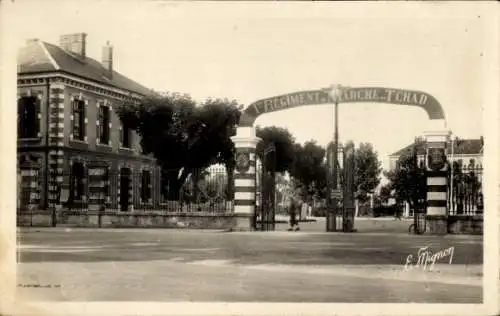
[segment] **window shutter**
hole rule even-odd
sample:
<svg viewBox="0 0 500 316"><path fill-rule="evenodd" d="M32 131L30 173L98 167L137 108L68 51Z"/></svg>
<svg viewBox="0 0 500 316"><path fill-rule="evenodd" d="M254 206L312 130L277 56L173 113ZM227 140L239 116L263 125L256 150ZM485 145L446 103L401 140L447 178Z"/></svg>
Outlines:
<svg viewBox="0 0 500 316"><path fill-rule="evenodd" d="M41 124L42 116L41 112L42 102L42 96L41 94L37 94L36 102L35 105L36 109L35 111L36 115L35 126L35 132L37 137L41 137Z"/></svg>
<svg viewBox="0 0 500 316"><path fill-rule="evenodd" d="M111 115L111 114L110 112L109 126L109 130L108 145L111 146L112 146L112 137L111 139L112 131Z"/></svg>
<svg viewBox="0 0 500 316"><path fill-rule="evenodd" d="M109 125L108 134L108 145L111 146L112 146L112 134L113 136L112 129L112 110L113 108L111 103L109 103L108 108L109 109L108 114L108 127Z"/></svg>
<svg viewBox="0 0 500 316"><path fill-rule="evenodd" d="M148 193L147 195L148 201L151 199L152 195L152 186L151 175L150 171L147 171L148 177Z"/></svg>
<svg viewBox="0 0 500 316"><path fill-rule="evenodd" d="M100 122L101 120L101 110L100 101L97 101L96 104L97 113L96 126L96 143L99 144L100 144L101 136L100 138L101 132Z"/></svg>
<svg viewBox="0 0 500 316"><path fill-rule="evenodd" d="M87 114L88 104L88 100L84 100L84 104L82 113L84 118L84 123L82 129L84 138L83 136L83 139L86 143L88 139L87 135L87 131L88 119Z"/></svg>
<svg viewBox="0 0 500 316"><path fill-rule="evenodd" d="M129 148L133 149L134 148L133 143L134 139L133 138L134 133L133 132L131 129L128 129L129 137Z"/></svg>
<svg viewBox="0 0 500 316"><path fill-rule="evenodd" d="M123 133L123 124L120 124L119 129L119 146L122 147L123 147L124 136Z"/></svg>
<svg viewBox="0 0 500 316"><path fill-rule="evenodd" d="M70 140L72 140L74 139L76 126L75 121L75 115L78 110L77 105L78 107L78 104L77 99L73 96L71 100L72 108L70 119L71 121L71 127Z"/></svg>
<svg viewBox="0 0 500 316"><path fill-rule="evenodd" d="M18 138L20 138L23 136L23 132L24 124L23 125L25 109L24 108L24 104L22 98L18 98L17 105L18 103L18 115L17 119L18 129Z"/></svg>

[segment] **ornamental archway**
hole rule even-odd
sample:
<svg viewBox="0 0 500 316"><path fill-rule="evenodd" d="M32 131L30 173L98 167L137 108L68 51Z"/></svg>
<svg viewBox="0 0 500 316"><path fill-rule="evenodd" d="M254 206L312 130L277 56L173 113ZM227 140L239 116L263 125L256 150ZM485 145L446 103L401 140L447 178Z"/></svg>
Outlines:
<svg viewBox="0 0 500 316"><path fill-rule="evenodd" d="M308 106L326 104L375 103L382 103L422 108L426 112L430 121L439 122L439 128L425 133L427 144L427 157L426 161L427 171L427 193L426 214L429 221L429 229L431 233L445 234L447 230L446 226L447 206L447 184L446 143L449 132L445 130L445 115L442 107L436 98L426 92L379 87L343 87L339 85L317 90L300 91L259 100L249 105L242 113L236 135L232 139L235 145L237 165L234 177L235 185L235 214L239 221L239 226L246 227L251 227L251 217L255 209L255 167L256 159L255 150L260 139L256 137L254 123L258 117L264 114L302 106Z"/></svg>

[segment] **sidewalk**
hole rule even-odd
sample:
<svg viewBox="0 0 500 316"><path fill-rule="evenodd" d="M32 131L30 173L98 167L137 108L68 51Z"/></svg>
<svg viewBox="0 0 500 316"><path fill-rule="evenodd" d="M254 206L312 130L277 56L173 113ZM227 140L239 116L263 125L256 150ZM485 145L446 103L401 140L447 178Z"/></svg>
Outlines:
<svg viewBox="0 0 500 316"><path fill-rule="evenodd" d="M246 266L247 269L253 269L266 271L304 273L308 274L337 275L357 277L370 279L385 280L421 282L435 282L449 284L463 285L482 286L483 278L483 265L458 265L438 264L431 270L425 270L421 267L406 270L404 265L354 265L350 264L321 266L312 266L265 264L260 265Z"/></svg>

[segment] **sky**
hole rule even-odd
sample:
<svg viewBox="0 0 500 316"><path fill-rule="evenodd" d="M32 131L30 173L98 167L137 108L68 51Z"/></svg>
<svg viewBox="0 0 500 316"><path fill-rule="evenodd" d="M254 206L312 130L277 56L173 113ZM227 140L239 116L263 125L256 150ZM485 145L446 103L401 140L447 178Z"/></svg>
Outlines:
<svg viewBox="0 0 500 316"><path fill-rule="evenodd" d="M444 108L448 129L461 138L477 138L483 134L483 115L485 75L483 55L486 43L485 31L488 26L476 5L465 3L460 5L428 3L269 3L185 2L177 3L154 1L87 2L57 1L57 10L47 10L45 1L19 1L16 6L16 45L21 45L28 38L37 38L57 45L60 35L78 32L87 32L87 56L100 60L102 46L109 40L114 47L114 66L116 70L154 90L188 93L194 98L201 101L209 97L230 98L246 105L260 99L302 90L325 88L333 84L356 86L375 86L425 91L437 98ZM387 156L407 145L430 128L426 113L421 109L397 105L362 103L356 104L341 104L339 108L340 141L372 142L385 168L389 165ZM333 138L333 105L319 105L289 109L260 116L255 124L263 126L275 125L288 128L299 143L313 139L323 146Z"/></svg>

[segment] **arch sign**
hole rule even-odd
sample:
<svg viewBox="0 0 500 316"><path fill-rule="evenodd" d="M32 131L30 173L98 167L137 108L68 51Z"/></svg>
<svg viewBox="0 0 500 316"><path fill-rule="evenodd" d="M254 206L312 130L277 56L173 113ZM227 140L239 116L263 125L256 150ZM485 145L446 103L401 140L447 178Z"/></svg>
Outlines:
<svg viewBox="0 0 500 316"><path fill-rule="evenodd" d="M300 106L314 105L335 103L332 93L335 88L338 91L337 98L337 103L382 103L395 104L420 107L425 110L431 120L444 120L444 112L439 102L431 95L427 93L419 91L388 88L376 87L342 87L338 86L329 88L317 90L301 91L283 95L268 98L257 101L249 105L243 112L240 119L240 126L245 127L252 126L258 116L263 114Z"/></svg>

